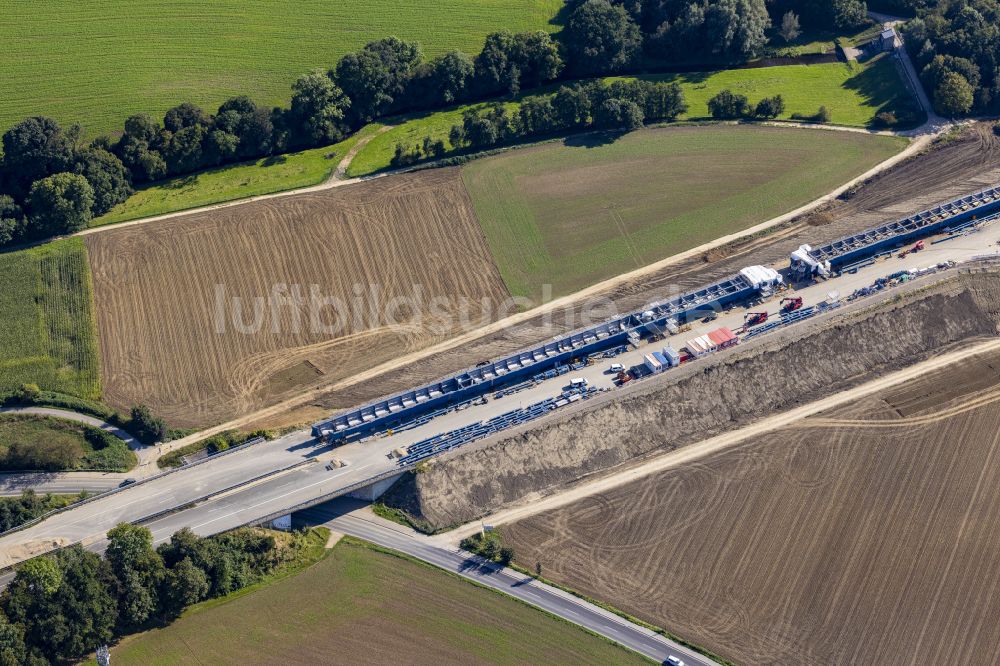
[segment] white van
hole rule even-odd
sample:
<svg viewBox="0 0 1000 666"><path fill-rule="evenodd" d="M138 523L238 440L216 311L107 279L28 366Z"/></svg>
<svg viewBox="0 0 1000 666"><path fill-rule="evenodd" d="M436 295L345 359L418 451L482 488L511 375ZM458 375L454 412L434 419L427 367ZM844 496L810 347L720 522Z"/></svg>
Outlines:
<svg viewBox="0 0 1000 666"><path fill-rule="evenodd" d="M570 384L571 388L579 389L588 386L588 381L584 378L579 377L571 379Z"/></svg>
<svg viewBox="0 0 1000 666"><path fill-rule="evenodd" d="M609 371L616 374L624 371L625 369L623 365L619 363L615 363L610 366Z"/></svg>

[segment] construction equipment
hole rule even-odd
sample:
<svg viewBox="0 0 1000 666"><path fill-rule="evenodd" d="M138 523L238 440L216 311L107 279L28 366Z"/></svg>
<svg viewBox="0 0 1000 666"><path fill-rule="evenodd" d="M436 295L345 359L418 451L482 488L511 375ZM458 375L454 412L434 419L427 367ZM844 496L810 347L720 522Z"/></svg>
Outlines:
<svg viewBox="0 0 1000 666"><path fill-rule="evenodd" d="M803 304L803 298L799 296L794 297L789 297L783 298L780 302L783 313L787 313L792 312L801 308Z"/></svg>
<svg viewBox="0 0 1000 666"><path fill-rule="evenodd" d="M764 312L750 312L745 314L744 321L744 329L764 323L768 320L768 314L765 310Z"/></svg>
<svg viewBox="0 0 1000 666"><path fill-rule="evenodd" d="M924 240L920 240L911 248L909 248L899 253L898 258L904 258L912 253L919 252L923 250L925 246Z"/></svg>

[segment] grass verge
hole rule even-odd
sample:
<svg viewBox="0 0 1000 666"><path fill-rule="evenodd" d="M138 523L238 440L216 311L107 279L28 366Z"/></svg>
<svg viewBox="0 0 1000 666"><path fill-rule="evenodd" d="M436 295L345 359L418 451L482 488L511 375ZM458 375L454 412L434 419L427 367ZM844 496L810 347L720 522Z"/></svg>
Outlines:
<svg viewBox="0 0 1000 666"><path fill-rule="evenodd" d="M25 490L20 497L0 497L0 533L14 529L34 520L52 511L63 508L87 498L86 492L72 495L50 494L39 495L30 490Z"/></svg>
<svg viewBox="0 0 1000 666"><path fill-rule="evenodd" d="M0 470L10 471L33 470L55 471L72 470L94 470L120 472L128 471L137 464L137 457L122 440L102 430L80 423L41 415L8 413L0 415Z"/></svg>
<svg viewBox="0 0 1000 666"><path fill-rule="evenodd" d="M234 430L227 430L170 452L162 456L157 460L157 464L160 469L166 469L180 466L184 464L183 458L206 450L210 456L241 445L257 437L273 438L274 434L269 431L261 430L246 433Z"/></svg>
<svg viewBox="0 0 1000 666"><path fill-rule="evenodd" d="M92 221L90 227L96 227L136 219L186 210L234 200L316 185L326 181L343 158L359 141L372 135L382 126L373 122L345 140L331 146L264 158L252 162L235 164L175 178L144 188L106 214Z"/></svg>

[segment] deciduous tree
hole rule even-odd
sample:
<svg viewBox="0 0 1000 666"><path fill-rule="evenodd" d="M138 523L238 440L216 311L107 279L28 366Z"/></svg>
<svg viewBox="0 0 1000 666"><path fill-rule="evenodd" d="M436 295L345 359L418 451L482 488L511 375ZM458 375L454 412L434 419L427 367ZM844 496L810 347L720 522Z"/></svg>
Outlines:
<svg viewBox="0 0 1000 666"><path fill-rule="evenodd" d="M589 74L619 71L635 62L641 50L642 40L639 29L626 10L620 6L611 4L606 0L586 0L571 13L564 29L562 38L567 50L570 65L576 73Z"/></svg>
<svg viewBox="0 0 1000 666"><path fill-rule="evenodd" d="M53 175L37 181L33 184L28 198L30 214L29 223L29 233L44 237L75 232L85 227L91 218L95 200L93 188L82 175L67 172Z"/></svg>

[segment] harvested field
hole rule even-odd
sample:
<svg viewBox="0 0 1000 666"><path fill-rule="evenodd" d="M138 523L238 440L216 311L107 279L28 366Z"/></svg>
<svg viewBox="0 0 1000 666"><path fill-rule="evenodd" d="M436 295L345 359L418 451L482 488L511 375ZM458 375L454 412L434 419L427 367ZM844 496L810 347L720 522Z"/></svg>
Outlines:
<svg viewBox="0 0 1000 666"><path fill-rule="evenodd" d="M906 145L905 139L844 132L807 132L797 128L719 125L699 127L671 127L633 132L620 137L597 135L578 137L474 161L461 171L503 276L512 294L538 300L545 284L558 297L759 223L809 202L895 154Z"/></svg>
<svg viewBox="0 0 1000 666"><path fill-rule="evenodd" d="M711 262L698 256L649 273L640 278L620 282L596 295L608 299L622 312L633 310L676 290L694 287L728 276L750 263L786 265L789 253L803 243L823 243L872 226L877 223L920 211L936 203L1000 182L1000 141L993 135L990 123L978 123L967 128L959 137L940 142L925 153L905 161L885 174L859 187L848 201L839 200L823 208L834 218L832 222L819 226L810 225L806 216L775 228L770 233L747 239L724 248ZM280 417L284 423L306 422L323 409L330 411L348 407L396 390L401 390L469 366L482 359L495 357L512 352L578 326L586 303L575 303L549 317L540 316L454 349L436 354L389 375L384 375L363 384L311 396L303 411L284 411ZM245 424L254 427L269 427L272 420L263 417Z"/></svg>
<svg viewBox="0 0 1000 666"><path fill-rule="evenodd" d="M277 663L284 664L356 663L443 664L641 664L649 662L581 629L520 602L428 566L346 538L335 545L329 556L301 573L222 604L209 602L166 627L128 638L113 651L116 664L156 665Z"/></svg>
<svg viewBox="0 0 1000 666"><path fill-rule="evenodd" d="M86 237L92 269L106 401L118 408L143 401L176 426L199 426L241 414L306 387L336 380L453 334L461 322L454 314L463 309L474 323L509 299L456 170L440 170L185 216L157 224L111 229Z"/></svg>
<svg viewBox="0 0 1000 666"><path fill-rule="evenodd" d="M967 361L854 404L807 420L767 437L503 528L503 534L526 567L541 562L545 576L664 627L741 664L941 663L987 664L1000 662L1000 657L1000 480L1000 355Z"/></svg>

